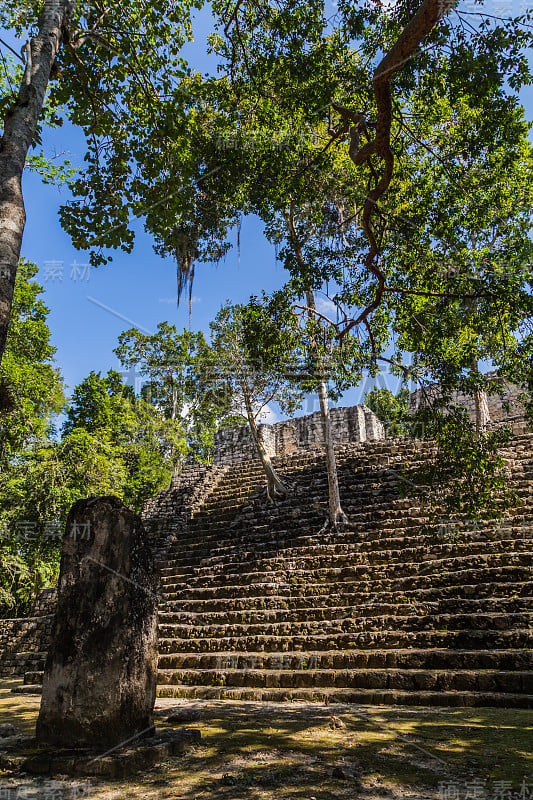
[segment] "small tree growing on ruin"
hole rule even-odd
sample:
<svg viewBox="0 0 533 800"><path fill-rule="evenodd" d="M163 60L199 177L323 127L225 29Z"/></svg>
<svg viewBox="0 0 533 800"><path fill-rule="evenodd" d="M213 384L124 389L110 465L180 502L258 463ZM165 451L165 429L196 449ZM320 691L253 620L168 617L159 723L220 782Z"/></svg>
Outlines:
<svg viewBox="0 0 533 800"><path fill-rule="evenodd" d="M322 313L316 309L314 290L303 290L297 279L293 279L270 297L264 296L262 303L253 297L243 312L245 323L245 338L249 352L255 357L262 353L263 367L276 372L281 368L278 359L280 353L283 358L290 340L291 359L290 372L286 376L304 393L318 393L328 480L328 515L324 528L335 529L348 521L341 504L333 434L330 422L329 401L339 399L345 391L360 380L363 369L368 360L356 340L348 335L341 355L330 325L321 320Z"/></svg>
<svg viewBox="0 0 533 800"><path fill-rule="evenodd" d="M261 414L273 402L277 403L283 413L292 414L301 404L303 395L300 387L294 383L291 368L295 354L290 332L277 341L275 367L269 366L259 358L253 358L246 341L244 326L245 317L254 312L248 307L227 302L220 310L211 325L213 354L212 381L219 389L224 388L233 405L234 412L245 414L267 481L267 496L270 501L287 494L288 489L276 472L261 436L257 422ZM261 320L258 314L256 320Z"/></svg>
<svg viewBox="0 0 533 800"><path fill-rule="evenodd" d="M309 281L305 276L307 266L303 252L305 243L311 234L312 230L302 237L297 228L293 198L284 212L290 246L299 269L304 277L305 303L309 322L306 329L305 339L313 366L312 372L316 377L316 388L319 400L322 425L328 478L329 518L329 525L333 528L348 521L341 505L336 459L329 412L329 399L325 376L324 359L320 349L318 322L314 291Z"/></svg>

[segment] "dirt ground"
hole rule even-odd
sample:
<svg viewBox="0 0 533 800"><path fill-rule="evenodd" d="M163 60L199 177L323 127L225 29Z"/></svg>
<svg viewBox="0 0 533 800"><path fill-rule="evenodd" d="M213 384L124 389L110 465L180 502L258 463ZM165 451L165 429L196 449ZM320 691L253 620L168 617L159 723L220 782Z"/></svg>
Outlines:
<svg viewBox="0 0 533 800"><path fill-rule="evenodd" d="M28 798L58 800L85 795L93 800L137 799L188 800L279 800L354 800L358 798L397 800L440 798L444 800L533 800L533 710L384 707L290 703L286 704L220 701L182 701L159 699L156 706L157 725L163 727L170 711L180 708L194 719L184 726L201 730L202 742L182 757L174 758L127 780L113 781L92 778L83 781L40 779L6 773L0 774L0 799L13 800ZM11 689L20 681L0 680L0 723L11 722L21 733L33 733L40 700L38 696L11 694Z"/></svg>

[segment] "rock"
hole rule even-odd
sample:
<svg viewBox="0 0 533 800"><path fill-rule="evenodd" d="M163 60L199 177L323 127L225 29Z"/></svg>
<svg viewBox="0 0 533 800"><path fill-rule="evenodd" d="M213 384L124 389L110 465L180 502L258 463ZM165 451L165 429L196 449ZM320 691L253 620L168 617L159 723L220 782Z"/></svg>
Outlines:
<svg viewBox="0 0 533 800"><path fill-rule="evenodd" d="M52 629L52 639L45 667L41 707L36 730L38 744L60 747L90 746L94 748L114 746L133 737L153 733L152 717L155 700L157 673L157 583L153 558L141 520L117 498L108 496L79 500L71 509L68 516L61 560L57 607Z"/></svg>
<svg viewBox="0 0 533 800"><path fill-rule="evenodd" d="M5 724L0 724L0 738L5 738L15 736L19 733L18 732L14 725L7 723L3 723Z"/></svg>
<svg viewBox="0 0 533 800"><path fill-rule="evenodd" d="M337 767L334 767L332 773L332 777L341 780L346 780L350 777L347 771L343 768L339 766L335 766Z"/></svg>
<svg viewBox="0 0 533 800"><path fill-rule="evenodd" d="M347 727L345 723L338 717L336 716L332 716L329 723L329 727L334 730L335 729L344 729Z"/></svg>
<svg viewBox="0 0 533 800"><path fill-rule="evenodd" d="M199 710L192 708L185 708L187 707L175 710L167 717L167 721L174 724L187 723L199 720L201 715Z"/></svg>

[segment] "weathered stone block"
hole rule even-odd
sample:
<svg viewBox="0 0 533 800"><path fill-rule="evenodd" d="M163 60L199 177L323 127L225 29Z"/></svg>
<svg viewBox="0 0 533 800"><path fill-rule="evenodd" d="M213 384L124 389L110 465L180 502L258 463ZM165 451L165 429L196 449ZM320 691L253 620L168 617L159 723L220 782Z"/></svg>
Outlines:
<svg viewBox="0 0 533 800"><path fill-rule="evenodd" d="M141 520L116 497L98 497L77 501L68 515L61 562L57 606L43 682L43 695L36 733L39 743L60 746L112 746L143 732L151 732L157 673L157 582L152 555Z"/></svg>
<svg viewBox="0 0 533 800"><path fill-rule="evenodd" d="M320 412L314 413L270 425L264 424L259 425L259 432L269 456L279 458L296 452L316 449L324 446L322 422ZM363 404L351 407L334 407L330 409L330 420L333 438L336 445L348 442L363 442L383 439L385 435L384 426L374 413ZM225 428L215 433L215 443L214 464L237 464L241 461L249 459L254 460L258 458L254 442L247 425Z"/></svg>
<svg viewBox="0 0 533 800"><path fill-rule="evenodd" d="M513 423L515 416L524 417L525 409L521 401L523 394L527 387L511 383L506 377L501 375L496 371L489 371L483 375L487 382L494 382L499 388L498 392L487 396L487 405L491 423L495 425ZM435 400L441 396L441 388L439 384L433 384L411 393L408 399L409 414L412 414L420 408ZM456 406L460 405L465 407L471 419L475 422L475 404L474 397L456 390L451 393L451 405Z"/></svg>

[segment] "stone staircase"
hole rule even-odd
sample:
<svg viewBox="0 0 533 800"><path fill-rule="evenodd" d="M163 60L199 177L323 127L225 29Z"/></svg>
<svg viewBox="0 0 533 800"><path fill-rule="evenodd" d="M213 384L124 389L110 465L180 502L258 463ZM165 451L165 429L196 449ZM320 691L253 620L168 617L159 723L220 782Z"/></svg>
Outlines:
<svg viewBox="0 0 533 800"><path fill-rule="evenodd" d="M195 511L178 524L179 492L172 488L151 501L144 523L159 539L161 590L159 629L159 695L165 697L282 700L428 705L533 707L533 434L516 436L506 451L512 484L521 500L500 526L488 522L474 530L461 523L451 530L429 524L419 500L403 496L410 470L432 458L428 443L395 440L337 447L342 503L351 523L339 532L321 532L327 508L327 477L321 451L299 452L274 459L277 470L292 484L288 499L273 506L266 502L260 465L252 460L230 466L205 489ZM26 692L41 680L39 670L25 675Z"/></svg>
<svg viewBox="0 0 533 800"><path fill-rule="evenodd" d="M303 453L277 460L277 468L294 483L288 500L269 508L258 491L263 482L259 466L252 461L231 467L224 482L192 518L186 532L173 543L161 564L160 649L159 695L170 697L200 697L266 700L317 700L334 702L517 706L533 706L533 544L533 463L532 436L516 437L508 453L513 483L522 501L502 528L488 525L470 533L465 525L452 542L439 535L439 526L430 527L417 502L400 495L406 483L397 470L415 466L432 455L427 445L409 442L385 442L342 447L338 452L342 502L351 524L338 533L319 533L326 513L327 479L321 453Z"/></svg>

